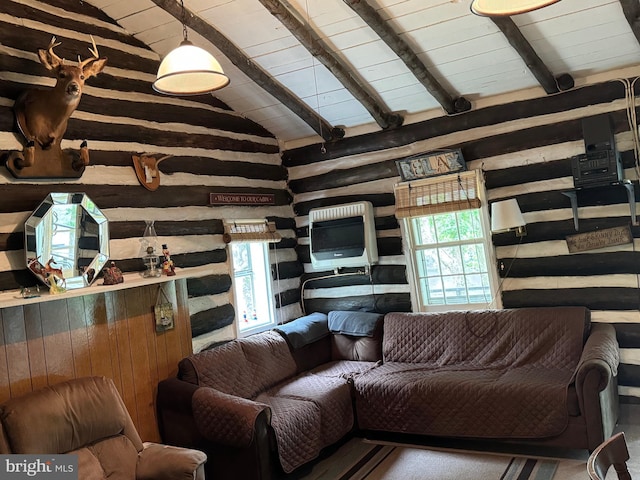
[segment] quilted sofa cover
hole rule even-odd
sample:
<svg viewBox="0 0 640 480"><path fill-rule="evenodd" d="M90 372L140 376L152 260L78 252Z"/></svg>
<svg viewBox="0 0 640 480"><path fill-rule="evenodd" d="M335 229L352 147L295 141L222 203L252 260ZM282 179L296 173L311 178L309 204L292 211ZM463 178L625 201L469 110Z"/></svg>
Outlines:
<svg viewBox="0 0 640 480"><path fill-rule="evenodd" d="M191 356L180 362L178 378L161 381L158 387L158 420L163 438L170 443L201 449L209 456L206 473L213 478L267 480L291 472L319 455L320 450L352 432L368 435L398 433L501 439L556 447L593 449L611 434L617 419L617 384L618 346L613 325L590 323L590 312L586 308L555 307L509 310L454 312L434 314L388 313L365 328L352 330L355 311L327 317L330 321L323 332L312 318L291 322L280 333L267 332L231 342ZM339 320L332 331L331 318ZM324 322L328 315L316 314Z"/></svg>
<svg viewBox="0 0 640 480"><path fill-rule="evenodd" d="M180 377L202 387L193 396L193 413L200 433L211 441L246 447L252 440L255 422L262 411L266 411L272 428L282 469L287 473L317 457L322 449L344 437L354 427L354 420L350 388L340 367L327 368L296 374L296 364L285 339L278 333L271 331L230 342L217 348L193 355L183 360L180 365Z"/></svg>
<svg viewBox="0 0 640 480"><path fill-rule="evenodd" d="M569 421L568 392L576 377L590 325L588 311L580 306L505 310L465 311L427 314L395 313L386 315L384 322L383 365L357 378L354 382L358 423L361 429L443 436L497 438L541 438L559 435L567 428ZM618 361L616 347L604 360L615 377Z"/></svg>

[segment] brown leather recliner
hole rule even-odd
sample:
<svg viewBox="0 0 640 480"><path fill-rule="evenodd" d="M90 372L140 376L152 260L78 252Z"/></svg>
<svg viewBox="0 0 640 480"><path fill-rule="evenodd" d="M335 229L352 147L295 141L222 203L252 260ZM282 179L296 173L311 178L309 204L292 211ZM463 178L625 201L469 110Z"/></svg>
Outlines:
<svg viewBox="0 0 640 480"><path fill-rule="evenodd" d="M85 377L53 385L7 401L0 405L0 453L37 454L77 454L79 479L168 479L203 480L206 455L201 451L181 448L152 443L143 443L112 380L105 377Z"/></svg>

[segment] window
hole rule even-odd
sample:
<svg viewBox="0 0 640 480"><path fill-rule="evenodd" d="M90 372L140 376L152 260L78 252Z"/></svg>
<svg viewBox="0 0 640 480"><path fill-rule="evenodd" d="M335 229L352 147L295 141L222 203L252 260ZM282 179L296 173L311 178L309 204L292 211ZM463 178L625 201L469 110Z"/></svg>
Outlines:
<svg viewBox="0 0 640 480"><path fill-rule="evenodd" d="M412 292L413 310L418 311L429 311L459 309L496 307L494 298L497 282L495 269L489 270L489 266L494 264L490 237L486 210L482 206L479 196L483 189L475 172L471 171L397 185L396 190L396 215L401 219L408 260L408 268Z"/></svg>
<svg viewBox="0 0 640 480"><path fill-rule="evenodd" d="M268 244L264 242L232 242L231 247L233 270L233 278L236 318L239 334L244 335L258 332L273 327L275 320L272 298L272 287L268 251Z"/></svg>
<svg viewBox="0 0 640 480"><path fill-rule="evenodd" d="M272 292L272 280L269 253L269 244L279 242L281 237L277 231L276 224L263 219L255 220L241 220L225 221L223 240L230 245L230 253L233 269L233 286L237 329L239 337L266 330L275 325L274 300Z"/></svg>

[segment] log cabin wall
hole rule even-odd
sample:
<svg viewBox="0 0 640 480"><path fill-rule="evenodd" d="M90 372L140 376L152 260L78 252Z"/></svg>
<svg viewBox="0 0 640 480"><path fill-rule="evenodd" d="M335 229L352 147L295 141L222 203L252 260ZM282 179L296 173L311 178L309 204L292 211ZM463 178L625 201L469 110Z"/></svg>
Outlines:
<svg viewBox="0 0 640 480"><path fill-rule="evenodd" d="M36 54L38 48L46 48L54 34L61 43L55 50L59 56L73 61L79 52L86 59L92 34L101 56L109 57L105 71L87 81L79 106L70 119L61 147L78 149L81 141L87 139L90 151L90 164L79 180L15 180L3 164L0 170L0 293L35 284L35 278L25 269L23 223L49 192L85 191L109 219L111 259L125 272L143 270L138 251L146 220L154 220L160 243L167 243L177 267L209 267L210 275L185 281L184 303L177 303L192 331L195 350L235 337L229 258L222 239L224 218L266 218L275 222L283 241L271 247L272 269L280 274L274 288L280 322L299 315L297 296L301 268L296 255L295 222L277 140L266 129L239 115L211 95L183 98L169 97L155 93L151 87L159 62L158 55L126 32L100 10L77 0L7 0L0 2L0 153L22 149L22 138L15 125L12 106L19 93L33 85L54 85ZM101 329L126 320L132 330L113 361L126 362L129 355L153 343L149 335L133 326L140 315L125 310L109 316L103 310L123 296L152 295L142 287L142 292L92 295L83 301L102 304L96 321L82 311L80 300L56 301L47 306L0 308L7 348L14 344L24 355L30 339L28 319L34 316L43 331L44 347L48 346L49 314L52 310L70 325L65 336L83 335L81 325L99 323ZM31 357L7 356L9 383L0 388L5 396L90 371L80 356L66 343L65 356L59 355L60 372L37 373L31 366ZM132 155L147 152L159 157L171 155L160 164L161 179L158 191L148 191L139 184L133 168ZM211 193L266 193L275 195L275 206L208 206ZM174 355L161 373L151 375L142 386L135 377L136 386L153 392L158 378L173 372L178 355ZM108 345L99 345L97 356L108 353ZM87 330L90 339L99 334L94 328ZM131 385L122 383L124 394ZM138 375L134 369L125 375ZM141 402L151 401L145 394ZM95 285L90 292L100 292ZM93 344L89 348L93 360Z"/></svg>
<svg viewBox="0 0 640 480"><path fill-rule="evenodd" d="M528 235L519 243L514 234L492 235L497 259L508 267L499 271L508 273L502 284L503 308L532 306L583 305L592 309L592 321L614 323L621 348L622 362L619 372L620 393L628 401L640 401L640 256L638 252L640 228L633 225L634 244L570 254L564 237L575 233L570 199L561 192L574 189L570 157L584 152L581 118L607 112L614 122L617 146L622 155L626 178L633 180L637 202L638 186L631 130L627 120L625 86L618 80L580 88L556 95L479 108L460 115L433 119L380 133L348 138L334 144L327 144L325 154L317 144L283 152L283 163L288 167L296 212L299 238L298 252L307 272L303 277L306 312L361 308L386 312L392 310L411 311L409 287L399 225L394 216L393 185L399 181L395 160L438 149L461 148L469 169L485 169L488 201L517 197L527 223ZM358 275L309 280L332 272L311 273L308 240L308 213L311 208L330 206L368 199L374 206L380 261L372 269L372 276ZM630 213L625 187L583 189L578 195L580 232L630 224Z"/></svg>

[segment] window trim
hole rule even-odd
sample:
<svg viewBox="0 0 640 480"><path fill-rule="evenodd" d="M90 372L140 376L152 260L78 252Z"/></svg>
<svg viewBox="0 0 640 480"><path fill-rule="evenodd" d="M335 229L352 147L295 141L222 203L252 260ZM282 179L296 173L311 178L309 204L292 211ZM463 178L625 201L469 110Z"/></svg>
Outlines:
<svg viewBox="0 0 640 480"><path fill-rule="evenodd" d="M235 270L233 262L233 255L230 250L230 272L232 281L231 290L231 303L234 308L235 316L235 330L236 338L241 338L272 329L277 325L276 312L274 301L274 290L273 279L271 273L271 250L267 241L254 242L246 242L238 241L228 245L230 249L239 244L246 243L257 243L261 244L264 253L263 258L266 277L268 277L266 296L268 300L269 315L271 320L270 322L242 330L240 313L238 310L236 291ZM256 263L255 262L252 256L252 263Z"/></svg>
<svg viewBox="0 0 640 480"><path fill-rule="evenodd" d="M478 174L478 188L477 194L480 201L480 217L485 235L483 240L487 262L487 267L492 295L492 300L490 304L427 305L423 309L420 300L420 294L416 274L418 270L415 261L415 254L411 246L415 243L412 238L413 232L410 224L412 217L399 218L400 229L410 291L411 306L413 312L439 312L460 309L489 308L502 309L502 284L497 271L497 264L495 248L491 239L490 220L483 175ZM416 217L431 215L427 213L423 215L416 215Z"/></svg>

